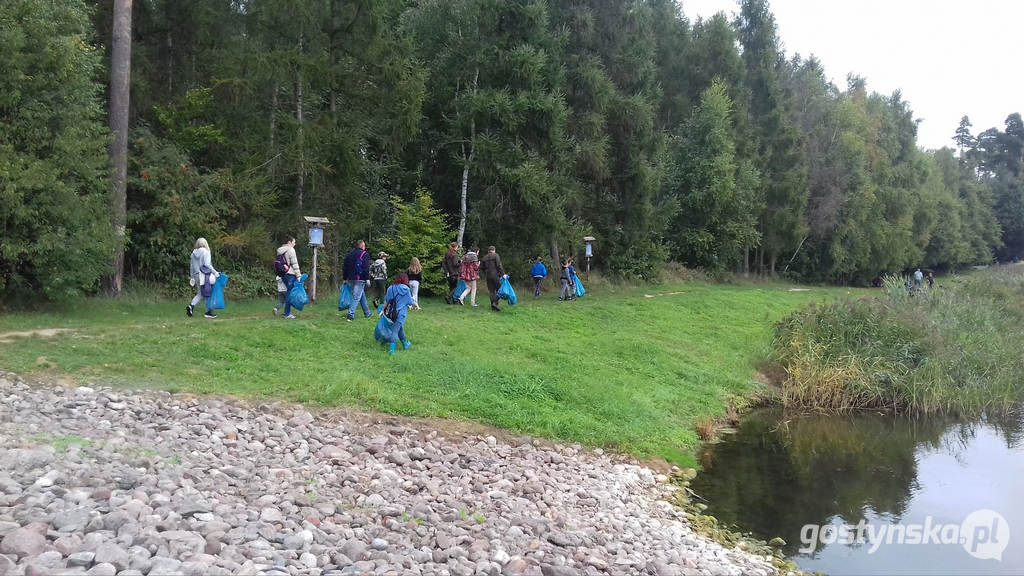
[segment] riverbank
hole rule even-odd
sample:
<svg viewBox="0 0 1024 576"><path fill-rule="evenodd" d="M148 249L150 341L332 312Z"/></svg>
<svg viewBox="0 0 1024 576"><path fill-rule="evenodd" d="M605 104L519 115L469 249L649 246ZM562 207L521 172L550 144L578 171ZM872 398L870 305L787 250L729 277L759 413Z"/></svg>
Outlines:
<svg viewBox="0 0 1024 576"><path fill-rule="evenodd" d="M523 293L517 306L490 313L481 293L481 308L449 306L430 298L408 316L407 331L413 347L390 358L372 339L373 321L359 317L349 324L329 297L299 313L299 320L289 321L271 315L271 302L231 302L217 320L184 317L184 303L141 297L87 300L42 312L6 314L0 318L0 335L50 329L45 333L0 339L0 368L38 378L84 384L97 383L303 402L316 406L346 406L388 413L475 421L517 432L693 466L697 423L718 417L759 390L756 365L766 356L774 322L812 301L828 301L851 292L840 288L798 287L786 284L715 284L692 282L639 287L596 285L590 294L573 302L559 302L549 293L538 301Z"/></svg>
<svg viewBox="0 0 1024 576"><path fill-rule="evenodd" d="M675 491L668 479L620 457L566 445L550 445L524 438L509 443L493 437L429 429L410 420L328 410L312 413L300 406L281 404L250 405L240 401L160 392L81 388L25 383L11 375L0 377L0 464L0 559L6 574L332 574L513 574L533 575L632 574L773 574L776 570L763 558L725 548L693 532L680 509L668 503Z"/></svg>

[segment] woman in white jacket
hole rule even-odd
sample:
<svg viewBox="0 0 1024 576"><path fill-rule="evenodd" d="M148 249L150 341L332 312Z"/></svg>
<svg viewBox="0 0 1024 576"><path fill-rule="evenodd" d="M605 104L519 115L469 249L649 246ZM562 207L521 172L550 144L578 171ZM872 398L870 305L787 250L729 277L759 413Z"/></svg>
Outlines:
<svg viewBox="0 0 1024 576"><path fill-rule="evenodd" d="M203 297L203 287L213 282L219 274L212 265L212 257L208 242L205 238L200 237L196 240L194 248L190 256L190 285L196 287L197 293L186 308L187 316L192 317L196 306ZM211 309L207 308L204 317L213 319L217 317Z"/></svg>

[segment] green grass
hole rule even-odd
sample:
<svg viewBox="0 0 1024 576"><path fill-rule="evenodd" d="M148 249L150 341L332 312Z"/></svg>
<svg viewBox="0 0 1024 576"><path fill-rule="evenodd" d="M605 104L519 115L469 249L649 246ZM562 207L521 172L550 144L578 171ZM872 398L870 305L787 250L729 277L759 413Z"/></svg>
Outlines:
<svg viewBox="0 0 1024 576"><path fill-rule="evenodd" d="M767 353L774 322L807 303L849 293L844 289L815 288L793 292L788 285L717 285L693 283L633 288L602 286L573 303L558 303L550 293L537 302L526 292L516 307L503 306L501 314L488 311L485 292L479 308L445 306L440 300L424 300L422 312L411 312L406 327L413 348L390 357L373 339L374 319L346 323L331 296L299 313L299 320L288 321L270 316L271 301L230 303L219 319L185 318L184 303L137 297L115 301L91 299L42 312L8 314L0 318L0 332L41 328L71 329L50 338L31 337L0 345L0 366L16 372L105 384L276 398L327 405L350 405L389 413L473 420L523 433L616 449L644 457L654 456L689 465L697 441L693 425L700 418L721 416L727 402L747 397L756 389L755 366Z"/></svg>

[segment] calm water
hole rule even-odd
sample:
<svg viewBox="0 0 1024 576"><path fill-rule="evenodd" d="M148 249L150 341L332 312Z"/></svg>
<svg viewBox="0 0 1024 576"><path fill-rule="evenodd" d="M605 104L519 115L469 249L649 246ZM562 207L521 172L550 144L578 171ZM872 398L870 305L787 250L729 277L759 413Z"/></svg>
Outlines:
<svg viewBox="0 0 1024 576"><path fill-rule="evenodd" d="M692 482L693 491L707 500L710 515L765 539L780 535L788 543L784 551L806 571L821 570L831 574L1024 574L1024 427L1020 420L997 424L905 419L881 416L828 417L818 416L785 416L779 411L764 411L747 416L736 434L727 435L724 441L707 447L699 454L704 471ZM816 539L810 524L833 527ZM798 550L813 539L816 544L813 553ZM848 525L854 529L841 533L837 527ZM964 532L966 543L954 542ZM863 521L858 544L856 528Z"/></svg>

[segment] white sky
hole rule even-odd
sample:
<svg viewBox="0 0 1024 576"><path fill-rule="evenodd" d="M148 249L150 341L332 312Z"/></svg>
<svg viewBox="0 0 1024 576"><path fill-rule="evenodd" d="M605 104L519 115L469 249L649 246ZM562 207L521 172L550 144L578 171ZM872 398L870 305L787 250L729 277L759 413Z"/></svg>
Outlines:
<svg viewBox="0 0 1024 576"><path fill-rule="evenodd" d="M866 79L868 90L889 94L898 88L920 122L917 143L926 149L953 145L951 138L964 114L971 118L973 135L993 126L1003 130L1005 118L1014 111L1024 113L1024 70L1021 65L1024 17L1024 0L769 0L787 56L799 53L806 58L813 53L821 61L829 78L841 89L846 88L846 76L850 71ZM691 22L723 10L731 16L739 10L736 0L681 0L683 11Z"/></svg>

